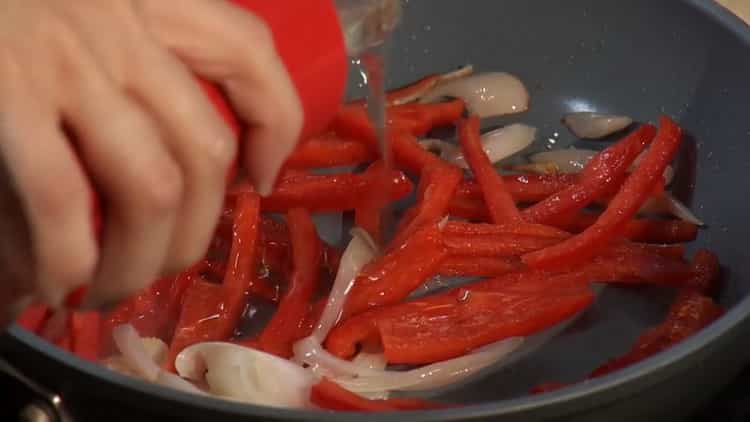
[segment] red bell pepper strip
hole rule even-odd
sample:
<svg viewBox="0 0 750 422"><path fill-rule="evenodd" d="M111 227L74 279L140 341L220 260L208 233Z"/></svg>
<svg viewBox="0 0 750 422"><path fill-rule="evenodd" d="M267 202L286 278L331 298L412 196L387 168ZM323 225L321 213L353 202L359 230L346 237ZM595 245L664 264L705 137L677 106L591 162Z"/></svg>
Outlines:
<svg viewBox="0 0 750 422"><path fill-rule="evenodd" d="M391 242L391 247L397 247L403 244L420 228L426 225L438 223L448 215L448 206L459 184L463 178L463 173L459 168L448 164L444 164L439 166L427 168L423 173L420 182L418 198L413 214L404 227L399 230Z"/></svg>
<svg viewBox="0 0 750 422"><path fill-rule="evenodd" d="M465 103L459 99L439 103L423 104L410 104L391 107L388 109L391 125L396 128L408 130L408 132L419 136L424 135L434 128L452 125L461 119L465 110Z"/></svg>
<svg viewBox="0 0 750 422"><path fill-rule="evenodd" d="M256 272L255 260L260 228L260 198L252 192L243 192L238 194L231 248L229 256L227 272L221 285L198 281L188 287L183 296L181 312L169 350L168 368L173 370L174 358L187 346L204 341L226 340L231 336L239 321L245 306L246 296L258 290L259 281Z"/></svg>
<svg viewBox="0 0 750 422"><path fill-rule="evenodd" d="M40 333L41 329L49 315L49 307L43 304L35 304L27 307L16 319L16 323L28 331L36 334Z"/></svg>
<svg viewBox="0 0 750 422"><path fill-rule="evenodd" d="M228 301L226 311L231 315L230 319L238 319L243 307L246 293L264 296L271 294L270 287L256 277L256 259L259 240L261 219L260 214L260 200L258 195L254 193L248 193L239 196L233 231L232 242L228 262L228 267L222 284Z"/></svg>
<svg viewBox="0 0 750 422"><path fill-rule="evenodd" d="M182 307L175 331L169 347L169 352L166 366L168 370L174 371L174 361L177 356L184 348L197 343L208 341L226 340L231 336L235 325L226 323L226 318L222 310L224 303L224 290L222 285L198 281L189 287L184 293Z"/></svg>
<svg viewBox="0 0 750 422"><path fill-rule="evenodd" d="M569 186L577 180L577 176L570 174L556 174L552 175L525 175L503 176L504 183L514 200L518 203L533 203L544 199ZM455 197L451 203L449 209L451 215L464 218L473 221L489 221L490 217L482 195L481 187L473 179L460 184Z"/></svg>
<svg viewBox="0 0 750 422"><path fill-rule="evenodd" d="M505 257L516 256L530 252L537 251L559 243L562 239L553 237L545 237L509 234L487 234L483 235L463 234L454 234L446 233L444 236L444 241L450 255L455 256L492 257Z"/></svg>
<svg viewBox="0 0 750 422"><path fill-rule="evenodd" d="M688 281L688 287L693 289L704 295L711 297L718 292L721 278L721 267L717 256L713 253L705 249L701 249L693 256L692 265L694 276Z"/></svg>
<svg viewBox="0 0 750 422"><path fill-rule="evenodd" d="M59 348L65 351L72 353L73 351L73 341L70 333L68 331L66 334L55 342L55 345Z"/></svg>
<svg viewBox="0 0 750 422"><path fill-rule="evenodd" d="M605 253L595 258L590 262L583 265L581 271L586 271L591 282L624 283L645 283L683 287L691 282L694 275L693 268L688 264L680 260L649 253Z"/></svg>
<svg viewBox="0 0 750 422"><path fill-rule="evenodd" d="M477 224L458 221L449 221L444 227L443 232L447 235L515 235L545 237L564 239L570 236L570 234L554 227L544 225L527 223L520 223L500 225L494 224Z"/></svg>
<svg viewBox="0 0 750 422"><path fill-rule="evenodd" d="M724 310L710 299L693 290L688 289L680 293L671 308L664 322L649 330L640 337L630 351L624 355L614 359L593 371L589 378L605 375L639 362L677 344L701 330L723 315Z"/></svg>
<svg viewBox="0 0 750 422"><path fill-rule="evenodd" d="M366 231L378 245L382 245L383 227L382 217L383 213L387 206L392 200L391 196L391 184L387 175L389 171L382 161L377 161L367 168L364 174L366 177L370 178L372 187L371 192L359 199L359 203L356 208L355 213L355 224Z"/></svg>
<svg viewBox="0 0 750 422"><path fill-rule="evenodd" d="M447 102L427 104L410 104L390 107L386 108L386 121L390 131L406 131L416 136L424 135L433 128L451 125L461 118L465 110L465 103L459 99ZM354 139L372 140L374 132L365 107L361 105L346 105L341 109L332 123L332 128L337 134Z"/></svg>
<svg viewBox="0 0 750 422"><path fill-rule="evenodd" d="M678 295L671 307L665 320L659 325L648 330L638 338L630 350L625 354L607 362L593 371L588 377L590 379L606 375L635 364L675 345L698 332L716 320L723 315L724 310L710 299L693 288L685 288ZM553 391L565 387L570 384L554 382L546 382L533 388L532 393L541 393ZM703 255L702 259L706 259L710 255Z"/></svg>
<svg viewBox="0 0 750 422"><path fill-rule="evenodd" d="M389 142L396 165L400 168L414 174L420 174L423 168L440 163L442 160L419 145L415 136L407 131L391 127L388 131ZM379 151L378 141L366 112L362 107L350 107L342 108L332 124L332 128L339 136L351 139L362 140L375 153Z"/></svg>
<svg viewBox="0 0 750 422"><path fill-rule="evenodd" d="M310 139L299 146L291 156L287 159L286 166L292 168L298 168L307 169L333 167L353 165L374 160L377 156L369 147L361 142L353 140L342 139L332 136L323 137Z"/></svg>
<svg viewBox="0 0 750 422"><path fill-rule="evenodd" d="M288 290L282 299L278 309L260 336L259 340L263 350L283 357L291 357L293 342L299 339L297 336L306 317L312 297L318 285L321 260L321 243L314 224L308 212L302 209L293 209L286 215L292 243L292 251L294 269L290 281Z"/></svg>
<svg viewBox="0 0 750 422"><path fill-rule="evenodd" d="M664 170L678 150L682 136L682 129L667 117L662 117L660 121L661 125L656 137L642 162L625 182L621 189L595 224L579 234L558 244L542 250L529 253L523 256L524 263L532 268L547 269L584 262L593 256L615 237L622 235L625 227L649 196L654 185L661 180Z"/></svg>
<svg viewBox="0 0 750 422"><path fill-rule="evenodd" d="M343 313L344 318L363 312L370 308L395 304L406 298L409 294L435 274L441 263L447 256L447 251L444 245L442 236L437 224L430 224L421 228L403 244L399 247L392 249L386 254L364 267L357 277L345 303Z"/></svg>
<svg viewBox="0 0 750 422"><path fill-rule="evenodd" d="M449 215L465 219L474 222L488 222L490 219L489 213L483 199L463 198L456 197L450 202L448 209Z"/></svg>
<svg viewBox="0 0 750 422"><path fill-rule="evenodd" d="M184 294L192 285L201 280L200 275L191 271L187 271L172 278L171 282L165 295L164 305L166 309L166 322L163 337L168 344L171 340L178 320L180 315Z"/></svg>
<svg viewBox="0 0 750 422"><path fill-rule="evenodd" d="M513 257L487 257L465 256L451 256L443 261L438 270L438 273L443 276L460 276L483 277L495 277L522 269L520 259Z"/></svg>
<svg viewBox="0 0 750 422"><path fill-rule="evenodd" d="M577 183L524 210L522 214L524 219L529 222L548 224L560 216L583 209L599 197L620 185L625 178L627 170L649 142L653 139L656 133L656 128L652 125L647 124L642 126L637 130L594 156L582 171Z"/></svg>
<svg viewBox="0 0 750 422"><path fill-rule="evenodd" d="M347 390L335 383L324 378L317 384L312 387L310 395L310 401L315 405L323 409L339 411L360 412L380 412L417 410L438 409L450 407L448 406L415 398L401 398L382 400L370 400Z"/></svg>
<svg viewBox="0 0 750 422"><path fill-rule="evenodd" d="M83 359L93 362L97 362L100 357L100 336L101 316L99 312L95 311L87 312L73 312L71 319L71 327L72 349L74 354Z"/></svg>
<svg viewBox="0 0 750 422"><path fill-rule="evenodd" d="M502 176L504 184L508 191L517 203L532 203L540 201L576 183L579 175L573 174L559 173L561 174L541 175L533 174L511 175L506 175ZM468 180L460 185L457 194L457 198L483 199L482 188L476 180Z"/></svg>
<svg viewBox="0 0 750 422"><path fill-rule="evenodd" d="M459 126L459 139L465 158L481 187L484 199L488 207L492 221L497 224L510 223L521 221L521 216L512 197L505 186L503 179L497 172L484 151L480 137L480 122L478 117L474 116L462 122Z"/></svg>
<svg viewBox="0 0 750 422"><path fill-rule="evenodd" d="M533 271L515 273L453 289L446 292L395 305L373 309L346 320L333 329L326 341L326 348L338 357L349 358L356 352L358 343L380 339L388 362L396 364L425 364L453 358L490 343L515 336L526 336L554 325L576 314L592 303L594 296L588 285L587 273L581 271L556 275Z"/></svg>
<svg viewBox="0 0 750 422"><path fill-rule="evenodd" d="M265 212L283 212L295 208L304 208L311 212L325 212L346 211L355 209L363 196L371 194L375 182L372 178L362 174L347 174L333 175L298 175L287 177L281 180L274 192L270 196L262 198L262 207ZM409 194L413 190L413 185L402 172L392 171L388 178L391 183L390 190L392 200L398 200Z"/></svg>
<svg viewBox="0 0 750 422"><path fill-rule="evenodd" d="M627 222L623 233L623 237L637 242L656 243L680 243L692 241L696 239L698 231L698 226L688 222L677 220L661 220L643 219L637 218ZM554 225L572 233L581 233L596 222L598 215L590 213L577 213L575 216Z"/></svg>

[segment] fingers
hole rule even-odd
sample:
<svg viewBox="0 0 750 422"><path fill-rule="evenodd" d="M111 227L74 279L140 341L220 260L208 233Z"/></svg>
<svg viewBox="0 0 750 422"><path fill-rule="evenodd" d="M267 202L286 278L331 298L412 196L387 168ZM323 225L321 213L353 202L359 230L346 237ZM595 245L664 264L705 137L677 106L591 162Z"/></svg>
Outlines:
<svg viewBox="0 0 750 422"><path fill-rule="evenodd" d="M157 0L138 0L139 5L149 28L159 42L168 47L196 72L223 85L235 109L249 126L243 159L247 170L258 191L262 194L270 193L279 171L284 162L296 145L303 125L303 111L294 86L280 58L275 51L272 34L261 20L228 2L209 0L197 0L191 3L191 8L171 8L169 3Z"/></svg>
<svg viewBox="0 0 750 422"><path fill-rule="evenodd" d="M184 190L178 216L176 229L171 240L166 271L177 271L194 263L204 255L222 208L229 166L235 158L237 146L233 134L203 92L196 80L178 60L156 49L144 47L140 61L138 77L128 82L130 91L160 124L165 143L181 167L184 178Z"/></svg>
<svg viewBox="0 0 750 422"><path fill-rule="evenodd" d="M181 170L164 144L158 127L145 111L118 89L86 54L82 52L74 56L81 62L76 65L78 73L67 82L71 88L62 108L65 118L75 133L81 153L93 178L104 196L107 209L103 242L97 271L85 302L90 306L114 302L147 286L161 271L171 240L183 191Z"/></svg>
<svg viewBox="0 0 750 422"><path fill-rule="evenodd" d="M4 95L0 113L0 151L10 173L15 190L19 195L30 230L31 254L23 250L28 243L21 225L15 227L16 233L3 231L8 247L18 248L17 258L22 268L11 267L4 282L5 295L0 295L4 300L13 301L34 291L42 300L57 307L67 293L90 279L95 270L97 259L97 250L91 220L90 189L83 171L59 126L56 115L23 80L20 69L13 70L13 66L3 62L0 78L0 90ZM2 219L18 220L17 211L11 205Z"/></svg>

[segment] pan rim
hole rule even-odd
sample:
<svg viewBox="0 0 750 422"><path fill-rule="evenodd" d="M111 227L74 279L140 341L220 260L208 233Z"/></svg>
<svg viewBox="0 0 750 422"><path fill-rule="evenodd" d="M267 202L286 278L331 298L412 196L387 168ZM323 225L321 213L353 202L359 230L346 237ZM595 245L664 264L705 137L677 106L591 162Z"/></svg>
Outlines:
<svg viewBox="0 0 750 422"><path fill-rule="evenodd" d="M610 403L633 392L638 381L653 384L668 377L670 370L676 370L677 363L699 355L709 345L730 335L733 328L750 319L750 295L737 303L723 316L713 324L694 336L671 349L617 372L554 392L471 405L455 409L409 412L396 412L388 414L394 421L409 420L426 420L438 422L515 415L552 408L566 410L563 414L574 413L578 408L574 405L584 399L596 396L601 398L598 406ZM382 421L382 414L367 414L347 412L326 412L263 407L224 400L212 397L202 397L166 388L112 372L102 366L85 361L63 352L52 345L14 325L7 331L13 339L53 360L99 380L123 388L138 391L160 400L167 400L177 405L227 413L232 415L298 421L318 421L323 414L326 421L351 421L353 416L362 421ZM750 48L750 26L714 0L682 0L687 4L732 33Z"/></svg>

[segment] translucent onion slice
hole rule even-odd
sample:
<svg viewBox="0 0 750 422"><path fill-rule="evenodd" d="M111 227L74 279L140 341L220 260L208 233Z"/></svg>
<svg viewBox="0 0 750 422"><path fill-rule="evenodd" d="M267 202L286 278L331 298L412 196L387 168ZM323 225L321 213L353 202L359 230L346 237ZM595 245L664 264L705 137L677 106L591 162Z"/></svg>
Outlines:
<svg viewBox="0 0 750 422"><path fill-rule="evenodd" d="M669 192L664 192L662 195L648 200L638 212L643 215L653 214L670 215L687 222L700 226L704 226L706 224L690 210L687 206L677 199Z"/></svg>
<svg viewBox="0 0 750 422"><path fill-rule="evenodd" d="M329 353L316 338L310 336L295 343L293 347L295 359L299 362L308 365L313 371L322 375L329 375L351 377L355 377L369 375L380 375L383 371L374 369L346 360L337 357Z"/></svg>
<svg viewBox="0 0 750 422"><path fill-rule="evenodd" d="M309 406L309 390L317 378L311 372L287 360L253 349L229 343L215 342L207 342L190 346L179 354L175 362L176 368L180 376L195 381L204 381L208 384L210 393L223 397L252 404L279 407L304 408Z"/></svg>
<svg viewBox="0 0 750 422"><path fill-rule="evenodd" d="M382 351L369 351L363 350L351 361L356 365L375 370L384 370L387 366L387 361ZM385 390L366 393L358 393L361 395L371 400L384 400L389 398L391 392Z"/></svg>
<svg viewBox="0 0 750 422"><path fill-rule="evenodd" d="M529 104L529 94L525 86L516 76L502 72L494 72L475 75L440 84L421 99L422 103L434 102L443 98L461 98L466 102L468 110L482 118L518 113L528 110Z"/></svg>
<svg viewBox="0 0 750 422"><path fill-rule="evenodd" d="M161 369L144 345L139 335L133 326L128 324L118 326L113 329L113 339L126 364L132 372L146 380L152 382L156 382Z"/></svg>
<svg viewBox="0 0 750 422"><path fill-rule="evenodd" d="M362 267L371 261L377 254L377 246L373 239L363 230L356 228L351 231L353 237L342 256L334 283L320 320L312 334L320 344L327 336L329 331L336 323L340 317L345 299Z"/></svg>
<svg viewBox="0 0 750 422"><path fill-rule="evenodd" d="M419 100L431 91L436 87L451 81L461 79L472 75L474 70L472 65L466 65L456 70L440 75L437 78L431 79L431 83L427 84L421 84L420 89L415 91L409 95L400 98L391 102L391 105L400 105L414 102Z"/></svg>
<svg viewBox="0 0 750 422"><path fill-rule="evenodd" d="M483 134L481 138L483 148L491 162L494 164L526 149L534 142L537 132L536 128L522 124L512 124ZM469 167L460 149L446 159L465 169Z"/></svg>
<svg viewBox="0 0 750 422"><path fill-rule="evenodd" d="M356 378L337 377L334 381L348 390L358 393L368 393L393 390L404 391L420 391L438 388L457 382L481 370L502 360L520 347L523 343L523 338L510 338L492 344L460 357L414 369L407 371L382 371L377 375L363 375Z"/></svg>
<svg viewBox="0 0 750 422"><path fill-rule="evenodd" d="M633 121L630 117L604 114L589 112L577 112L568 114L563 118L563 122L573 134L582 139L597 139L602 138L620 131L631 125Z"/></svg>
<svg viewBox="0 0 750 422"><path fill-rule="evenodd" d="M176 390L189 393L200 394L205 395L206 393L192 383L184 379L179 376L163 370L158 373L156 382L161 385L172 388Z"/></svg>

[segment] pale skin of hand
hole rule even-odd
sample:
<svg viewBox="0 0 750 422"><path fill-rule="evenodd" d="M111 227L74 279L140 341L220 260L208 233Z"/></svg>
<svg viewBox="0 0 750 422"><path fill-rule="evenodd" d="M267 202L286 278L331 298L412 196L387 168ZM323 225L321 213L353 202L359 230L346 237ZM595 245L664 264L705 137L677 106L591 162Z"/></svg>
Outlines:
<svg viewBox="0 0 750 422"><path fill-rule="evenodd" d="M240 161L261 193L268 193L283 162L294 147L303 124L303 111L293 85L274 48L271 32L259 18L224 1L210 0L171 1L163 0L5 0L0 17L0 154L28 222L33 267L29 279L6 280L0 292L0 306L16 305L35 297L58 307L67 293L84 283L90 283L92 304L112 303L144 287L154 279L189 266L204 254L223 204L227 171L238 149L233 135L199 86L196 74L223 87L239 116L248 126L248 148ZM108 207L100 247L94 236L91 215L91 190L94 185Z"/></svg>

